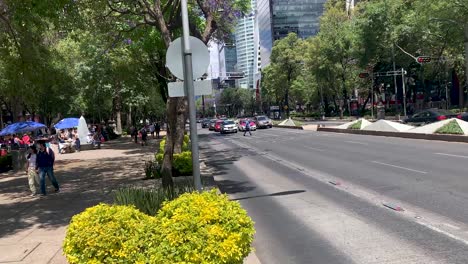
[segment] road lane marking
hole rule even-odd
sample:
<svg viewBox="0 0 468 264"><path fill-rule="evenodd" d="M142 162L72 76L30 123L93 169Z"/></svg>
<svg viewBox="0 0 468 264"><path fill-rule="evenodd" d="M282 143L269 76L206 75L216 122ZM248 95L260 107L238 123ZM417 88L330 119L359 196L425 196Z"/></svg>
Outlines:
<svg viewBox="0 0 468 264"><path fill-rule="evenodd" d="M340 190L362 199L376 206L381 206L381 201L392 200L400 204L406 209L405 214L401 214L398 216L428 228L438 233L446 236L450 238L461 242L466 245L468 245L468 231L464 231L461 235L461 231L453 228L449 228L449 226L456 227L460 229L467 230L465 223L456 223L444 216L422 209L392 198L354 184L347 181L346 188L340 188ZM268 153L262 157L281 163L282 165L291 169L303 168L304 169L301 173L321 182L329 184L330 179L338 181L340 178L312 169L302 167L298 164L284 159L272 153ZM247 148L253 151L261 152L258 148L249 146L236 140L234 144L242 148ZM441 228L444 224L448 228ZM447 226L450 221L452 223ZM463 225L463 229L459 227ZM426 216L423 218L420 216Z"/></svg>
<svg viewBox="0 0 468 264"><path fill-rule="evenodd" d="M305 146L303 147L310 150L321 151L325 151L323 149L312 147Z"/></svg>
<svg viewBox="0 0 468 264"><path fill-rule="evenodd" d="M356 141L345 141L345 142L353 144L368 145L370 144L362 142Z"/></svg>
<svg viewBox="0 0 468 264"><path fill-rule="evenodd" d="M377 161L372 161L370 162L378 164L392 167L401 169L410 171L419 173L423 174L427 174L427 172L418 170L416 170L409 168L399 166L391 164L381 162Z"/></svg>
<svg viewBox="0 0 468 264"><path fill-rule="evenodd" d="M468 159L468 156L458 155L453 154L441 153L435 153L433 154L444 156L455 157Z"/></svg>

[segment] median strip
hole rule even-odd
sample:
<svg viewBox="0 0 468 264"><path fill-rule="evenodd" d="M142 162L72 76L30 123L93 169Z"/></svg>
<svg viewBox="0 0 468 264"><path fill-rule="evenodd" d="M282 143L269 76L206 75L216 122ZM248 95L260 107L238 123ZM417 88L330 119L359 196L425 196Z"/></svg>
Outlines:
<svg viewBox="0 0 468 264"><path fill-rule="evenodd" d="M413 169L399 166L390 164L377 161L372 161L370 162L386 166L397 168L410 171L423 174L427 174L427 172Z"/></svg>

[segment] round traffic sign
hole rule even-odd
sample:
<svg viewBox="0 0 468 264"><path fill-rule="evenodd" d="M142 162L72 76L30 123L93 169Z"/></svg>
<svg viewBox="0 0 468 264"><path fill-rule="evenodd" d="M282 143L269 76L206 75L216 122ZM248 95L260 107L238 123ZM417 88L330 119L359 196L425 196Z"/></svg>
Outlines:
<svg viewBox="0 0 468 264"><path fill-rule="evenodd" d="M192 54L193 78L195 79L203 76L207 71L208 67L210 63L210 59L209 52L207 47L200 39L190 36L189 38L190 46ZM181 36L171 43L166 53L166 66L174 76L181 80L184 80L183 61L182 40Z"/></svg>

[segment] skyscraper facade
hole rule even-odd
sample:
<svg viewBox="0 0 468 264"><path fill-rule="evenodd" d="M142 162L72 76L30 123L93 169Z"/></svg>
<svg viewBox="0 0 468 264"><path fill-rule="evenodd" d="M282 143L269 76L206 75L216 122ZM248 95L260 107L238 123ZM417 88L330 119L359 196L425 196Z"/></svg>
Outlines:
<svg viewBox="0 0 468 264"><path fill-rule="evenodd" d="M296 33L300 38L305 38L316 35L319 30L319 20L324 11L324 4L327 0L258 0L257 5L257 15L260 41L261 61L261 66L263 67L269 64L271 52L274 41L283 38L292 32Z"/></svg>
<svg viewBox="0 0 468 264"><path fill-rule="evenodd" d="M255 22L254 15L252 14L242 18L238 21L236 28L235 34L237 54L237 70L245 73L245 78L239 80L239 86L242 88L253 88L253 75L254 71L255 51L254 30Z"/></svg>

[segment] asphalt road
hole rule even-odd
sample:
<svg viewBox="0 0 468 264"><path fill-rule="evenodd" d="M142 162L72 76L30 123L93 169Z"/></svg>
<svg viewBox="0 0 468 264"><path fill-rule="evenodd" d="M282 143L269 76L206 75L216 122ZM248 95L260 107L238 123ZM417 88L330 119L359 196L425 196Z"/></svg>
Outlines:
<svg viewBox="0 0 468 264"><path fill-rule="evenodd" d="M223 135L201 130L201 148L209 157L208 165L213 168L215 177L222 191L241 202L256 223L257 232L254 244L261 263L393 263L468 263L468 148L467 144L303 131L273 128L254 132L252 137L239 134ZM383 203L395 207L401 207L405 211L395 211L384 206Z"/></svg>

